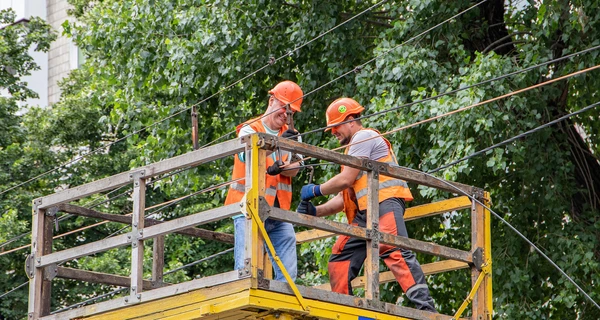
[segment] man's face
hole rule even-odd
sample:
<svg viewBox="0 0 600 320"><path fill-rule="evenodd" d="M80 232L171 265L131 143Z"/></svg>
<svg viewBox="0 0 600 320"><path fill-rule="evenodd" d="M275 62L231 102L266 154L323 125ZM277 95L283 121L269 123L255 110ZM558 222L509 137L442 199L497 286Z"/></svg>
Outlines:
<svg viewBox="0 0 600 320"><path fill-rule="evenodd" d="M350 124L352 123L346 123L336 126L331 129L332 134L336 137L342 146L347 145L352 137L352 135L350 129Z"/></svg>
<svg viewBox="0 0 600 320"><path fill-rule="evenodd" d="M273 112L268 116L272 119L273 130L278 130L282 128L287 122L287 115L286 111L285 104L273 97L270 102L269 112Z"/></svg>

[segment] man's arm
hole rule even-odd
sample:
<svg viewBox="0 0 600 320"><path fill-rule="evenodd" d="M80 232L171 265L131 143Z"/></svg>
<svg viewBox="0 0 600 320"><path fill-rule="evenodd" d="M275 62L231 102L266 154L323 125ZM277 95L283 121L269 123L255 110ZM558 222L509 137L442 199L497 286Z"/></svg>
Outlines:
<svg viewBox="0 0 600 320"><path fill-rule="evenodd" d="M286 164L285 168L286 170L281 172L280 174L284 176L290 177L294 177L298 174L300 165L300 162L292 163L290 164L291 161L286 161L285 164ZM292 168L298 168L294 170L287 170Z"/></svg>
<svg viewBox="0 0 600 320"><path fill-rule="evenodd" d="M337 213L343 210L344 206L342 193L340 191L335 197L328 201L324 204L316 206L316 216L321 217L332 215Z"/></svg>
<svg viewBox="0 0 600 320"><path fill-rule="evenodd" d="M320 190L323 195L326 195L338 193L352 186L357 177L361 170L349 167L344 167L344 170L340 173L321 185Z"/></svg>

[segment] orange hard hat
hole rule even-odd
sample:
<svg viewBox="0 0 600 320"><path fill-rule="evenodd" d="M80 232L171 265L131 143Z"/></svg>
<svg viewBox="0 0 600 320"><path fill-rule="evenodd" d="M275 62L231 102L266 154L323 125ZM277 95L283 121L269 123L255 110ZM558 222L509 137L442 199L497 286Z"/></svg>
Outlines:
<svg viewBox="0 0 600 320"><path fill-rule="evenodd" d="M329 105L326 112L326 116L327 126L335 125L342 122L350 115L360 114L365 109L358 102L353 99L349 98L339 98L333 102ZM325 129L326 132L331 129L331 127Z"/></svg>
<svg viewBox="0 0 600 320"><path fill-rule="evenodd" d="M299 85L292 81L286 80L279 83L267 93L274 95L273 96L285 104L290 104L291 109L297 112L301 112L301 105L302 101L303 93Z"/></svg>

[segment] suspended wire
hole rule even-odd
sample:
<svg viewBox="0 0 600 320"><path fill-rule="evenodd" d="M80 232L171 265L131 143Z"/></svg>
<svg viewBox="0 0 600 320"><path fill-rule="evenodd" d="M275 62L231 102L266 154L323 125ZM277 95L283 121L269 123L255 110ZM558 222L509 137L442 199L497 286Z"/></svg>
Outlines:
<svg viewBox="0 0 600 320"><path fill-rule="evenodd" d="M418 173L422 173L439 181L449 186L454 189L459 193L469 197L472 201L476 202L483 207L488 210L497 218L503 223L507 226L525 241L544 258L565 277L595 306L600 310L600 306L588 295L586 291L582 289L579 285L550 258L540 249L531 241L508 222L499 215L489 207L471 195L467 193L451 183L443 179L437 177L429 173L424 172L405 167L401 167L403 168ZM600 102L595 104L596 105L600 103Z"/></svg>
<svg viewBox="0 0 600 320"><path fill-rule="evenodd" d="M104 146L95 149L58 166L14 186L0 192L0 196L8 192L38 179L58 170L63 167L67 166L98 152L99 151L109 148L113 145L122 141L134 135L151 128L209 100L217 96L272 65L276 62L288 56L309 44L323 37L334 30L351 21L387 1L388 0L383 0L354 16L348 19L336 26L322 33L316 37L301 45L294 48L279 58L271 59L268 63L238 80L232 83L206 98L169 116L155 122L147 126L134 131Z"/></svg>
<svg viewBox="0 0 600 320"><path fill-rule="evenodd" d="M595 103L575 112L570 113L564 116L530 130L522 133L513 137L496 144L473 153L470 155L454 161L430 171L427 173L434 173L472 158L501 146L505 145L528 135L534 133L552 125L563 121L576 115L578 115L584 112L597 107L600 103L599 101Z"/></svg>
<svg viewBox="0 0 600 320"><path fill-rule="evenodd" d="M357 70L374 61L380 57L387 54L395 49L412 41L465 13L486 2L488 0L484 0L432 27L405 41L399 45L381 53L372 59L362 64L334 79L302 96L296 100L302 99L307 96L317 92L330 84L335 82L349 74ZM264 66L253 73L235 82L227 87L190 107L163 119L158 121L151 125L113 142L104 147L99 148L85 155L89 155L101 149L106 148L130 136L171 118L182 112L192 108L206 101L244 80L257 73L269 65ZM289 52L285 55L275 60L276 61L280 60L303 47L341 26L346 23L378 6L387 1L388 0L384 0L372 6L353 17L302 45ZM226 136L230 135L236 131L234 130L219 138L201 147L202 148L206 147ZM29 182L29 180L21 184L3 191L0 194L1 195L13 189ZM254 120L256 121L279 110L275 110L269 113L266 113ZM34 178L39 178L40 176Z"/></svg>
<svg viewBox="0 0 600 320"><path fill-rule="evenodd" d="M162 206L162 207L145 218L152 218L150 217L159 213L165 209L183 200L196 195L214 190L231 184L243 179L242 177L238 179L232 180L216 185L210 187L191 194L150 207L145 209L146 210L156 208ZM52 237L55 239L74 233L98 226L102 224L108 223L110 221L101 221L101 222L88 226L84 227L71 231ZM22 249L32 246L30 244L25 246L21 247L8 251L0 253L0 256ZM26 282L14 288L9 291L1 296L2 297L20 288L29 282ZM108 238L126 229L128 227L124 227L108 236L105 238ZM173 271L164 274L168 274L178 270L173 270ZM226 252L223 252L215 255L220 255ZM125 216L131 215L133 213L130 213ZM200 261L196 263L203 262Z"/></svg>
<svg viewBox="0 0 600 320"><path fill-rule="evenodd" d="M51 312L51 314L59 313L65 311L84 306L90 303L104 298L109 296L113 296L121 292L130 289L127 287L118 289L108 293L101 295L67 307ZM167 275L203 262L211 260L219 256L227 253L233 251L233 248L230 248L220 252L193 262L164 273L164 275Z"/></svg>
<svg viewBox="0 0 600 320"><path fill-rule="evenodd" d="M200 194L215 190L225 186L227 186L243 179L242 177L237 179L231 180L220 184L214 185L210 187L179 198L168 201L152 207L146 209L146 210L156 208L162 205L165 205L159 208L144 218L151 218L157 215L162 212L167 208L172 206L184 200L194 196ZM104 238L108 238L120 233L130 227L126 226L112 233ZM131 215L132 213L127 214Z"/></svg>
<svg viewBox="0 0 600 320"><path fill-rule="evenodd" d="M156 179L147 182L146 185L149 186L157 182L179 173L191 169L187 167L169 173ZM109 202L125 195L131 191L131 189L118 195L102 201L98 203L92 205L87 209L92 209L101 205ZM12 238L1 244L0 243L0 248L4 247L10 243L22 238L26 236L30 236L32 234L30 232L26 232ZM25 245L20 247L6 251L0 252L0 256L23 249L31 246L29 245ZM57 219L59 223L67 219L77 215L66 214ZM123 188L128 185L124 185L105 194L107 196ZM88 226L85 228L90 228L93 226L97 226L103 224L103 223Z"/></svg>
<svg viewBox="0 0 600 320"><path fill-rule="evenodd" d="M105 220L94 224L83 227L70 231L54 236L53 240L72 234L106 224L112 221ZM233 180L196 192L194 195L204 192L212 191L213 189L223 187L238 181L242 178ZM176 201L178 202L192 195L188 195L174 200L172 200L146 208L145 210L150 210L169 203ZM27 248L31 246L31 243L23 246L13 249L6 251L0 253L0 257L1 256L17 251ZM125 227L116 232L120 232L128 227ZM133 213L129 213L124 216L130 216ZM106 237L111 237L114 233ZM151 216L145 217L150 219Z"/></svg>
<svg viewBox="0 0 600 320"><path fill-rule="evenodd" d="M21 284L8 291L1 295L0 294L0 299L1 299L13 292L21 288L22 287L26 286L29 282L25 282Z"/></svg>
<svg viewBox="0 0 600 320"><path fill-rule="evenodd" d="M496 81L535 69L580 55L600 49L600 45L597 45L584 50L551 60L532 66L506 74L471 85L443 93L430 97L425 98L421 100L408 103L395 107L370 114L361 116L353 120L344 121L334 125L330 125L301 133L300 136L322 131L333 127L353 121L373 117L403 108L433 100L449 95Z"/></svg>
<svg viewBox="0 0 600 320"><path fill-rule="evenodd" d="M290 103L303 99L308 96L317 92L337 81L352 73L356 73L365 66L396 49L426 34L444 24L462 15L476 7L488 1L489 0L484 0L464 10L453 16L407 40L396 46L377 55L373 58L362 64L357 66L343 74L292 101ZM224 137L229 136L237 131L233 130L201 147L204 148L220 140ZM262 115L255 119L250 123L257 121L267 116L272 113L279 111L275 110L271 112ZM320 129L312 130L298 135L302 136L322 130ZM339 124L347 123L345 121Z"/></svg>
<svg viewBox="0 0 600 320"><path fill-rule="evenodd" d="M381 137L416 126L421 124L430 122L453 114L463 112L476 107L528 91L537 88L581 74L600 68L600 64L596 66L577 71L572 73L537 84L493 98L464 107L439 115L419 121L382 133L351 143L331 149L331 151L334 151L342 149ZM284 168L301 161L296 161L284 166ZM345 121L345 123L355 121L354 119ZM305 157L303 161L313 158L311 157Z"/></svg>

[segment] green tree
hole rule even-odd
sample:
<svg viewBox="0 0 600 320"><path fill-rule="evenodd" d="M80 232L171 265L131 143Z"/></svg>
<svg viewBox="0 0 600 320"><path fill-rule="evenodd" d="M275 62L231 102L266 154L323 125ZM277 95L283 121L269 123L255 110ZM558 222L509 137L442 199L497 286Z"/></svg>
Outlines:
<svg viewBox="0 0 600 320"><path fill-rule="evenodd" d="M40 110L32 110L24 115L18 115L27 111L27 107L20 107L18 103L22 103L31 98L37 98L38 94L28 88L26 83L22 78L29 75L40 68L29 54L29 50L46 52L56 36L42 19L35 17L26 22L15 22L16 15L11 9L0 11L0 50L0 90L4 91L0 99L0 160L0 186L5 190L42 172L46 168L54 165L57 161L44 143L34 138L38 125L36 115L40 114ZM22 189L0 196L0 243L4 243L18 235L29 230L31 206L31 198L53 191L47 180L43 179L34 182ZM27 281L23 268L25 253L17 253L0 257L0 263L3 269L0 275L0 290L4 292ZM27 304L27 293L25 289L12 293L10 297L0 300L0 317L15 318L22 316ZM13 243L17 245L24 243L24 239L18 239Z"/></svg>
<svg viewBox="0 0 600 320"><path fill-rule="evenodd" d="M65 29L86 52L88 61L63 83L63 97L42 120L35 133L56 150L52 159L72 159L97 148L102 150L61 170L63 186L73 186L192 150L189 107L197 103L201 146L232 131L235 125L263 111L269 89L282 78L297 81L306 93L376 57L375 61L304 98L303 112L295 116L300 132L324 127L323 114L328 104L341 95L356 97L372 113L446 92L598 45L598 5L593 0L532 2L492 0L408 43L403 42L474 4L470 1L391 1L285 57L225 91L226 86L264 66L370 6L376 2L350 1L154 1L150 0L104 1L72 0L79 23L65 23ZM599 268L598 173L598 113L591 112L440 172L442 177L490 190L494 209L540 247L598 301ZM595 102L598 85L596 77L586 74L388 136L402 164L425 172ZM494 306L499 319L599 318L598 310L536 252L498 220L493 220ZM599 55L595 51L576 58L365 120L365 124L383 132L597 64ZM176 198L229 179L231 160L191 169L155 183L149 192L149 205ZM453 215L407 223L411 236L458 248L469 247L469 216ZM440 311L449 314L458 308L471 286L465 270L433 276L428 279ZM174 236L168 238L166 263L170 269L224 249L224 245ZM301 247L302 283L326 281L327 241ZM226 192L222 190L190 199L162 213L165 220L220 205ZM78 267L127 274L127 253L124 249L80 261ZM80 301L91 294L111 290L100 286L76 287L72 282L56 281L55 286L70 294L55 297L54 308ZM200 265L173 276L175 281L231 269L231 254L214 263ZM57 241L57 248L98 240L121 227L112 224ZM415 205L450 196L430 189L414 187ZM303 137L305 142L330 148L337 143L321 131ZM127 213L132 203L122 198L102 207L103 212ZM397 284L387 284L381 298L393 303L402 294ZM317 180L331 177L339 168L332 166L316 169ZM78 217L60 226L66 229L93 223ZM208 226L214 230L231 231L231 224L226 221ZM433 257L419 256L421 263L434 261ZM87 206L100 198L79 201ZM303 175L295 181L296 190L303 182ZM451 219L450 229L442 219Z"/></svg>

